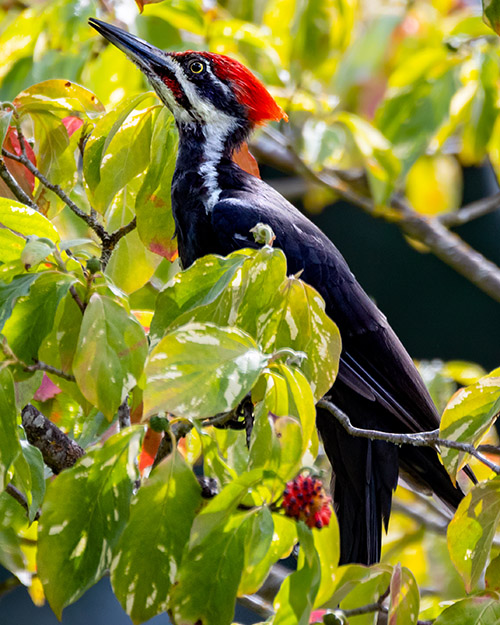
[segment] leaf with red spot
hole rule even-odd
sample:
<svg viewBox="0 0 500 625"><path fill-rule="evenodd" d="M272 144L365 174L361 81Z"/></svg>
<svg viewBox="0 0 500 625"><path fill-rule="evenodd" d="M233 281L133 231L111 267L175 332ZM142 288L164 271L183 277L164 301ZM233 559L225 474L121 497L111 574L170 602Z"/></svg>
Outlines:
<svg viewBox="0 0 500 625"><path fill-rule="evenodd" d="M175 238L175 226L171 209L171 183L177 150L177 136L172 116L166 109L162 109L158 115L154 126L151 144L151 161L136 199L137 229L142 242L151 251L173 261L177 256L177 244Z"/></svg>
<svg viewBox="0 0 500 625"><path fill-rule="evenodd" d="M62 79L51 79L36 84L23 91L15 98L14 103L20 115L36 113L53 113L66 116L78 112L93 117L105 112L104 106L91 91L73 82Z"/></svg>
<svg viewBox="0 0 500 625"><path fill-rule="evenodd" d="M16 181L26 194L32 195L35 185L35 176L22 164L9 158L5 158L5 163L9 171ZM2 147L6 150L18 156L22 155L22 152L16 129L9 125L6 132ZM0 196L13 199L17 199L12 193L3 180L0 180ZM36 166L36 157L30 145L26 141L26 152L27 156L32 163Z"/></svg>
<svg viewBox="0 0 500 625"><path fill-rule="evenodd" d="M69 136L71 137L73 133L79 129L83 125L84 121L78 117L74 116L68 116L64 118L63 117L62 122L66 128Z"/></svg>
<svg viewBox="0 0 500 625"><path fill-rule="evenodd" d="M35 393L34 400L43 402L53 398L58 394L62 392L60 388L50 380L50 378L44 373L42 381L40 386Z"/></svg>
<svg viewBox="0 0 500 625"><path fill-rule="evenodd" d="M142 14L144 6L150 4L154 4L162 2L164 0L135 0L138 7Z"/></svg>

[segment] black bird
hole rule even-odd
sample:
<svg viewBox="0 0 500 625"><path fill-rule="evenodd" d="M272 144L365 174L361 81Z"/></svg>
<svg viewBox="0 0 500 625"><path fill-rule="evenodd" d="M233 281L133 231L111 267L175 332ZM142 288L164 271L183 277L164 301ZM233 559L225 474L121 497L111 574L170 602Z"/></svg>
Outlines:
<svg viewBox="0 0 500 625"><path fill-rule="evenodd" d="M276 235L275 246L284 250L291 275L303 270L301 278L319 291L326 303L326 311L339 327L343 344L338 378L329 392L332 401L349 416L353 424L359 427L391 432L419 432L439 428L439 416L422 380L411 359L384 316L359 285L341 254L324 234L281 195L263 181L242 170L232 159L233 152L240 147L258 124L287 117L257 78L239 62L228 57L207 52L167 53L114 26L91 18L90 23L99 33L125 53L144 73L162 101L174 114L179 134L179 150L172 185L172 205L182 266L186 267L205 254L225 255L244 247L256 247L250 229L260 222L268 224ZM341 562L374 563L380 559L382 524L388 525L393 491L396 487L399 471L409 480L429 493L433 492L452 508L456 508L464 494L451 481L433 449L409 446L397 447L389 443L351 437L327 411L318 409L317 425L334 472L334 500L341 532Z"/></svg>

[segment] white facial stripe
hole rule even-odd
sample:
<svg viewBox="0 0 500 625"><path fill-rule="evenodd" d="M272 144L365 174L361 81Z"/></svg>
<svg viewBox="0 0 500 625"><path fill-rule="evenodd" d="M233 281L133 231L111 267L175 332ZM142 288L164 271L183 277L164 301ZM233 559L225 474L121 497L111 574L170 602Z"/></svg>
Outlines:
<svg viewBox="0 0 500 625"><path fill-rule="evenodd" d="M211 212L218 201L221 191L219 183L217 167L223 154L224 146L227 138L235 129L235 120L229 116L218 111L216 116L213 121L204 127L205 142L204 151L205 160L201 166L200 170L204 175L208 196L206 206L207 213Z"/></svg>

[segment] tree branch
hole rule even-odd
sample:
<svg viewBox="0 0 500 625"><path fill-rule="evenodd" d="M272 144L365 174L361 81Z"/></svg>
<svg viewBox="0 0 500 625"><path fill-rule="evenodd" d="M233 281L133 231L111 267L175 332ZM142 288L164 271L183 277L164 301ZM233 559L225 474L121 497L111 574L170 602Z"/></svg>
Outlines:
<svg viewBox="0 0 500 625"><path fill-rule="evenodd" d="M475 457L494 472L500 475L500 466L494 463L476 449L473 445L445 439L439 438L439 430L415 433L393 433L383 432L376 430L363 429L353 426L348 416L334 404L323 397L316 406L325 409L337 419L347 432L353 436L375 440L381 440L398 445L408 444L415 446L427 446L435 448L445 447L465 452Z"/></svg>
<svg viewBox="0 0 500 625"><path fill-rule="evenodd" d="M99 238L103 241L110 236L96 218L86 213L74 203L59 185L51 183L38 169L31 161L28 157L23 154L19 156L2 149L3 156L22 163L44 186L54 193L69 207L71 211L86 223L96 234ZM24 137L19 134L19 140L22 147L24 144Z"/></svg>
<svg viewBox="0 0 500 625"><path fill-rule="evenodd" d="M278 167L284 167L295 172L316 184L328 188L349 202L361 208L370 215L396 224L404 234L425 244L433 254L490 296L496 301L500 303L500 268L471 247L455 234L450 232L444 225L457 225L492 210L494 202L498 202L498 197L490 203L484 200L485 204L478 207L477 203L464 208L465 214L460 218L461 211L456 212L453 217L429 218L417 213L404 198L394 195L390 205L394 210L377 210L372 200L355 189L346 176L342 180L339 173L327 171L316 172L305 163L284 136L272 129L266 129L265 133L268 139L258 141L254 146L258 155L268 162Z"/></svg>
<svg viewBox="0 0 500 625"><path fill-rule="evenodd" d="M4 160L0 157L0 176L13 194L20 202L39 212L39 208L32 198L22 189L10 172L7 167ZM4 150L2 150L3 155Z"/></svg>
<svg viewBox="0 0 500 625"><path fill-rule="evenodd" d="M28 404L22 411L22 423L29 443L35 446L41 451L45 464L56 474L67 468L71 467L85 452L76 442L71 439L32 405Z"/></svg>

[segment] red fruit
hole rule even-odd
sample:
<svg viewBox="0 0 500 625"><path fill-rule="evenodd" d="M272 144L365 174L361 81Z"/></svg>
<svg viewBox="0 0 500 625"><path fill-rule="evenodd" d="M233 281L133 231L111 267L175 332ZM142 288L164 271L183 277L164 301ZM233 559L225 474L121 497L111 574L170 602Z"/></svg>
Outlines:
<svg viewBox="0 0 500 625"><path fill-rule="evenodd" d="M298 477L287 483L283 496L283 508L287 516L303 521L311 528L315 527L319 529L328 525L331 517L331 498L325 492L321 480L310 476L299 475Z"/></svg>

